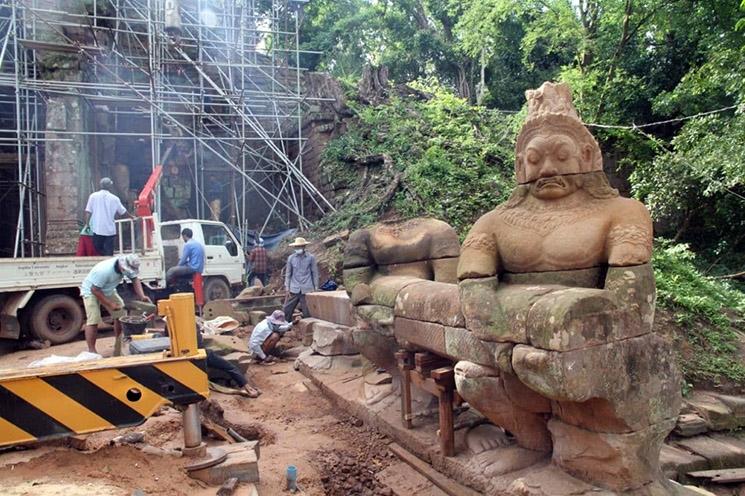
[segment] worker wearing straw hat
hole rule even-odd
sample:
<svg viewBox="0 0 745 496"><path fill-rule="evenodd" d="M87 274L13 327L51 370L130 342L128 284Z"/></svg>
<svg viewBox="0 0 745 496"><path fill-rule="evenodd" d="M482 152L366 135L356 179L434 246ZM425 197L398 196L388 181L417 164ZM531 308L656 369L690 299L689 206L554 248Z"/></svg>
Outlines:
<svg viewBox="0 0 745 496"><path fill-rule="evenodd" d="M304 317L308 317L309 314L305 298L305 294L318 290L319 284L319 276L317 263L315 257L311 254L306 252L306 246L310 243L302 237L297 237L294 242L289 245L295 250L288 258L286 267L285 282L285 288L288 294L287 299L283 308L284 313L287 318L291 320L295 307L299 304Z"/></svg>

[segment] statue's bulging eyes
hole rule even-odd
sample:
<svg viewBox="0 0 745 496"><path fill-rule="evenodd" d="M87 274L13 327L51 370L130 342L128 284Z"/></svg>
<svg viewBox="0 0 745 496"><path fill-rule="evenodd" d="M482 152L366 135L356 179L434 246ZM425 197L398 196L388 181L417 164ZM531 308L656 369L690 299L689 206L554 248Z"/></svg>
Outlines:
<svg viewBox="0 0 745 496"><path fill-rule="evenodd" d="M540 160L540 155L532 150L528 152L527 157L526 156L527 160L530 164L537 164Z"/></svg>

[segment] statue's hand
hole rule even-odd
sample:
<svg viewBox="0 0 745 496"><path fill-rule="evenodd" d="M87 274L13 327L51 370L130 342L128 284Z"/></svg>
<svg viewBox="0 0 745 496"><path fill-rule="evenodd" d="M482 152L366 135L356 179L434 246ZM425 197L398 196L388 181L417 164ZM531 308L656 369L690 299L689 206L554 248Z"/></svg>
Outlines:
<svg viewBox="0 0 745 496"><path fill-rule="evenodd" d="M615 340L618 329L621 324L620 313L614 295L610 291L590 288L568 288L547 293L537 300L528 313L527 324L528 339L531 345L540 349L560 351L569 351L607 343Z"/></svg>
<svg viewBox="0 0 745 496"><path fill-rule="evenodd" d="M461 306L461 310L465 318L466 328L480 338L489 341L511 341L505 333L506 317L498 300L496 292L499 284L497 276L480 278L466 279L459 282L459 295ZM524 342L518 339L517 342Z"/></svg>
<svg viewBox="0 0 745 496"><path fill-rule="evenodd" d="M372 289L367 283L361 283L354 286L351 292L350 298L353 305L367 304L371 303L372 299Z"/></svg>

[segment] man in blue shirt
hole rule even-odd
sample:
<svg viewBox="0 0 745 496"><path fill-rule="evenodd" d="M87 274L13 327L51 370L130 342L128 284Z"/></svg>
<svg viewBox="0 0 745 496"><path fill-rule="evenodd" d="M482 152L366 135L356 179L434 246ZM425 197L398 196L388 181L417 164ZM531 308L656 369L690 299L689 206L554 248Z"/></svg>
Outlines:
<svg viewBox="0 0 745 496"><path fill-rule="evenodd" d="M181 231L182 238L185 243L178 265L169 269L166 274L166 281L169 286L173 286L178 280L191 279L195 273L201 274L204 269L204 262L205 258L204 245L193 239L193 230L186 228Z"/></svg>
<svg viewBox="0 0 745 496"><path fill-rule="evenodd" d="M149 298L144 294L141 282L138 277L140 264L138 256L134 254L119 257L107 259L95 265L84 280L81 286L81 295L83 299L86 316L85 337L89 352L97 353L95 346L98 326L101 322L101 306L105 307L113 319L115 337L114 356L119 356L121 352L121 324L118 319L124 314L123 308L124 304L116 289L126 276L132 283L137 299L150 302Z"/></svg>

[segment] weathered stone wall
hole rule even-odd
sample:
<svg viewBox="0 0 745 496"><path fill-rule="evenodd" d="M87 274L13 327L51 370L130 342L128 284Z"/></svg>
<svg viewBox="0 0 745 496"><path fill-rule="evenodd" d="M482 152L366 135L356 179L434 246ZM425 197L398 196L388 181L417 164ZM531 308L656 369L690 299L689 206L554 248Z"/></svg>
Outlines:
<svg viewBox="0 0 745 496"><path fill-rule="evenodd" d="M87 131L90 112L84 100L77 97L46 94L46 120L43 127L47 132L45 136L42 170L46 203L45 215L46 223L46 253L50 255L63 255L75 253L85 203L91 190L91 144L89 138L83 135L66 133ZM48 10L34 15L41 16L42 22L35 22L35 39L52 44L67 45L78 43L85 45L95 44L89 29L64 25L64 16L68 13L83 15L87 13L85 2L78 0L38 0L37 7ZM76 53L52 50L37 50L38 68L43 79L69 81L82 81L85 77L85 58ZM57 28L62 23L62 29Z"/></svg>
<svg viewBox="0 0 745 496"><path fill-rule="evenodd" d="M46 188L46 252L51 255L75 254L79 230L79 222L83 217L83 212L87 198L90 192L91 175L88 139L84 135L57 134L53 131L84 131L87 113L84 103L78 97L62 96L50 96L47 102L46 136L50 141L45 142L44 180ZM65 138L67 141L51 141L57 138Z"/></svg>
<svg viewBox="0 0 745 496"><path fill-rule="evenodd" d="M322 174L321 161L325 149L329 142L346 131L346 120L352 116L351 111L347 108L343 91L339 82L327 73L306 73L303 82L305 94L311 98L329 99L325 101L317 101L312 103L304 119L302 134L307 141L303 150L303 173L333 205L335 192L331 186L331 180ZM315 205L310 201L305 204L307 209L312 209Z"/></svg>

